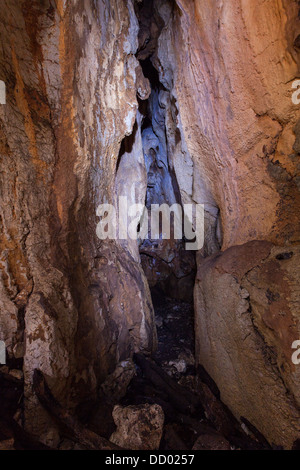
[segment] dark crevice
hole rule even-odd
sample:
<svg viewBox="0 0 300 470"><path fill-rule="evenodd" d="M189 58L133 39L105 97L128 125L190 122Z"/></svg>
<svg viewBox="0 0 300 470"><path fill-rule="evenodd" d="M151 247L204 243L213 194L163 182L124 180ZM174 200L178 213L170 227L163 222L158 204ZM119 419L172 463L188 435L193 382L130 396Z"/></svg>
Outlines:
<svg viewBox="0 0 300 470"><path fill-rule="evenodd" d="M122 156L126 153L131 153L133 148L133 146L138 128L137 121L135 121L132 132L129 136L125 136L121 143L121 144L117 161L116 168L116 172L117 174Z"/></svg>
<svg viewBox="0 0 300 470"><path fill-rule="evenodd" d="M171 240L145 240L140 247L141 262L150 287L156 318L158 337L158 350L155 357L168 370L178 378L178 371L175 367L183 367L184 373L192 372L194 350L193 291L196 270L195 252L188 252L185 248L185 240L174 240L171 227ZM157 55L158 39L164 26L164 22L157 12L155 2L151 0L136 3L136 13L140 24L138 57L144 76L150 81L151 93L146 101L139 100L139 111L143 117L141 127L144 157L147 170L147 182L146 205L149 210L152 204L161 204L165 203L169 206L175 203L182 205L180 189L177 180L175 171L170 161L168 137L170 131L166 127L166 115L167 109L161 105L161 100L166 97L173 115L177 116L178 112L176 100L160 81L159 72L155 66ZM181 142L181 134L177 128L176 137L176 143Z"/></svg>
<svg viewBox="0 0 300 470"><path fill-rule="evenodd" d="M170 206L175 203L182 205L181 195L175 172L170 164L168 152L168 133L165 124L165 109L161 108L159 102L159 94L168 90L160 83L159 74L152 62L152 55L140 61L145 77L149 80L152 92L148 100L140 104L140 111L143 115L142 132L146 165L148 170L148 180L146 200L146 205L148 209L153 204L161 204L165 203ZM183 295L180 283L176 288L174 278L178 279L185 278L190 274L191 282L185 297L188 301L192 301L192 296L195 274L195 261L194 252L187 252L184 247L184 237L183 240L148 240L142 244L140 250L143 266L151 288L157 286L164 291L166 296L182 300ZM148 277L154 263L162 263L168 270L170 274L163 273L154 280ZM175 260L173 264L163 259L164 247L169 251L171 243ZM178 275L174 270L179 269L179 265L186 262L188 257L191 272ZM172 99L170 104L177 114L176 102ZM178 129L177 140L182 140ZM159 250L163 251L162 256ZM168 277L170 282L168 287Z"/></svg>
<svg viewBox="0 0 300 470"><path fill-rule="evenodd" d="M153 65L151 59L151 57L148 57L147 59L139 61L141 65L143 72L144 76L148 79L151 85L152 90L156 90L165 89L161 83L160 82L159 78L159 74L155 67Z"/></svg>

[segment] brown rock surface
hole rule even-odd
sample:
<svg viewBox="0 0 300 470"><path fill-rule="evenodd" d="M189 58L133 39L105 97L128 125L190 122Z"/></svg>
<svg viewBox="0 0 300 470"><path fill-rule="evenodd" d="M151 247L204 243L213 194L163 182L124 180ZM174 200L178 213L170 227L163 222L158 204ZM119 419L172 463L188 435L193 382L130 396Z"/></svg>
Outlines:
<svg viewBox="0 0 300 470"><path fill-rule="evenodd" d="M198 255L198 277L195 288L197 362L202 363L220 388L222 399L238 417L244 415L271 441L289 448L299 435L299 368L291 362L291 341L300 339L299 322L299 187L299 106L292 102L292 84L299 76L299 2L295 0L233 0L222 2L215 0L155 0L147 2L128 0L79 1L51 0L3 0L0 17L0 78L6 85L6 105L0 105L0 338L6 342L8 355L25 373L25 426L43 441L59 441L59 436L49 426L49 418L32 393L32 374L36 367L46 375L54 394L63 405L72 409L82 400L96 398L98 387L118 364L140 350L149 353L156 348L156 332L148 283L141 265L137 241L100 241L96 235L96 209L100 203L115 203L119 195L127 195L132 203L143 203L155 185L150 179L155 164L166 201L205 205L205 243ZM152 100L150 148L145 150L141 100ZM139 61L150 60L158 72L159 92L151 96L150 84ZM187 259L187 272L176 258L172 266L160 262L160 270L183 279L193 264ZM188 288L185 281L171 285L172 290ZM150 282L157 283L156 273L148 265ZM153 141L158 141L158 150L153 158ZM161 251L168 255L167 243Z"/></svg>
<svg viewBox="0 0 300 470"><path fill-rule="evenodd" d="M101 389L104 395L109 402L114 403L118 403L122 397L126 394L127 388L133 378L136 374L135 366L132 360L129 359L120 363L119 363L113 373L109 375L101 385Z"/></svg>
<svg viewBox="0 0 300 470"><path fill-rule="evenodd" d="M120 142L132 132L138 106L136 95L138 87L141 95L147 96L147 84L136 72L140 66L134 55L138 46L138 25L131 0L125 1L117 0L101 2L30 1L22 0L17 2L3 1L1 11L1 34L0 77L6 84L6 105L0 105L1 230L0 337L5 340L10 356L16 344L25 341L24 371L25 375L25 410L27 427L42 437L48 426L48 418L32 395L31 385L33 369L38 368L46 374L56 397L70 407L83 397L95 394L97 386L115 366L117 362L140 350L151 351L156 341L151 300L147 283L142 268L116 243L101 242L96 236L96 207L103 202L114 202L115 175Z"/></svg>
<svg viewBox="0 0 300 470"><path fill-rule="evenodd" d="M230 450L230 445L228 441L224 438L218 436L212 435L203 435L198 438L193 447L193 450L199 451L200 450Z"/></svg>
<svg viewBox="0 0 300 470"><path fill-rule="evenodd" d="M161 439L163 430L164 418L164 414L162 408L158 405L153 405L146 404L144 405L123 407L119 406L116 406L113 411L113 416L117 429L111 436L110 441L118 445L123 448L133 450L158 450Z"/></svg>
<svg viewBox="0 0 300 470"><path fill-rule="evenodd" d="M223 236L223 249L255 239L266 239L282 243L286 240L293 242L299 239L298 209L300 203L296 177L299 173L298 160L293 149L295 140L294 127L299 117L299 107L292 103L292 83L299 75L299 52L294 49L293 42L299 25L298 12L299 6L295 0L287 0L274 4L273 0L247 2L239 0L220 3L215 0L209 2L178 0L174 15L169 15L167 25L160 37L156 63L160 71L160 79L176 100L179 113L174 121L182 137L173 150L173 161L183 200L204 203L212 218L219 207Z"/></svg>
<svg viewBox="0 0 300 470"><path fill-rule="evenodd" d="M277 247L265 242L250 242L244 245L230 248L220 255L214 255L199 266L200 280L197 281L195 290L197 310L196 315L196 355L220 388L222 401L233 411L237 418L244 416L265 435L269 442L290 447L299 434L299 408L300 402L299 389L300 369L292 363L292 344L299 336L299 288L297 267L300 261L299 246L292 246L292 258L279 260L283 253L291 252L291 247Z"/></svg>
<svg viewBox="0 0 300 470"><path fill-rule="evenodd" d="M203 364L219 386L223 400L238 417L244 414L272 442L290 447L299 434L299 368L291 363L292 341L300 338L299 323L299 275L295 267L298 263L299 225L299 107L292 102L292 84L299 76L299 49L293 46L299 32L299 5L297 1L287 0L275 3L271 0L265 2L236 0L226 2L177 0L174 13L164 4L158 7L166 24L159 39L155 63L160 73L160 79L170 95L167 100L168 139L172 164L177 178L182 200L186 203L204 203L206 212L204 249L198 255L198 280L195 287L197 361ZM295 255L289 260L278 261L275 254L292 251ZM261 240L261 244L248 244L255 240ZM218 253L203 262L203 258Z"/></svg>

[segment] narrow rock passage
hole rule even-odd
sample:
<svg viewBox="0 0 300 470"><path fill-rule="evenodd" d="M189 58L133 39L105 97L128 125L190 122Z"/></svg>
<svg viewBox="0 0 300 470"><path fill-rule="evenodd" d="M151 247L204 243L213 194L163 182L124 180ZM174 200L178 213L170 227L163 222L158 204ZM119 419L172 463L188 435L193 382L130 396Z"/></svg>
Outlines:
<svg viewBox="0 0 300 470"><path fill-rule="evenodd" d="M56 421L65 437L59 444L59 449L113 449L114 443L113 437L116 430L114 420L119 412L119 423L126 425L126 415L130 420L135 413L142 413L142 421L139 426L153 425L153 409L160 410L162 435L158 442L160 450L206 450L271 449L270 445L260 433L245 419L241 418L242 426L220 400L220 393L215 383L201 366L195 367L194 346L193 304L168 298L157 290L152 292L156 316L158 339L158 349L151 359L139 354L134 355L134 362L124 361L103 387L96 402L88 402L74 413L66 411L56 400L41 373L37 371L38 385L34 389L43 405ZM11 443L19 449L46 448L25 432L12 419L18 409L23 383L7 374L0 373L1 390L8 390L11 404L10 410L2 410L0 405L0 420L5 433L0 434L0 449L2 442L5 448Z"/></svg>
<svg viewBox="0 0 300 470"><path fill-rule="evenodd" d="M167 297L157 290L152 292L153 303L155 308L158 339L158 349L151 359L147 359L140 355L135 355L135 362L137 366L137 374L130 383L125 396L121 401L121 405L126 407L134 405L157 404L161 406L165 415L163 435L160 446L160 450L213 450L262 449L271 449L270 445L260 433L249 423L241 425L221 401L219 390L214 382L202 366L195 367L194 343L193 304Z"/></svg>
<svg viewBox="0 0 300 470"><path fill-rule="evenodd" d="M300 0L267 1L139 0L18 0L3 0L0 20L0 449L114 449L147 450L168 449L300 449L300 215ZM137 218L131 216L139 206Z"/></svg>

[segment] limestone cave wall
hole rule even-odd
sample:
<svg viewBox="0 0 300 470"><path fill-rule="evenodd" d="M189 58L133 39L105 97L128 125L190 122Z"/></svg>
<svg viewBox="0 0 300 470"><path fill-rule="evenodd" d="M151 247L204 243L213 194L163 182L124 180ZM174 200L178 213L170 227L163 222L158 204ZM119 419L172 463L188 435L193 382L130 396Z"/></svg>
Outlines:
<svg viewBox="0 0 300 470"><path fill-rule="evenodd" d="M147 260L142 270L141 256L156 257L153 245L141 247L136 240L99 240L96 234L98 204L116 204L119 196L127 195L133 204L148 201L205 205L205 243L197 255L197 275L194 288L196 359L204 366L220 388L222 399L237 417L245 416L273 443L289 447L299 435L300 369L291 362L293 340L300 340L299 306L299 200L299 106L292 102L292 84L299 76L299 51L300 6L297 0L205 0L155 0L147 2L139 0L3 0L0 18L1 28L0 78L6 85L6 105L0 105L0 224L0 339L6 342L9 361L23 369L25 382L25 425L34 433L47 433L48 417L32 394L32 374L36 367L46 374L55 395L69 408L97 394L97 387L119 362L139 350L149 354L157 347L154 316L148 281L155 283ZM194 260L172 265L168 246L164 246L158 256L174 279L184 279L192 272ZM193 288L190 279L183 289Z"/></svg>
<svg viewBox="0 0 300 470"><path fill-rule="evenodd" d="M140 79L139 64L135 56L138 45L138 24L131 1L82 1L30 1L3 2L1 18L1 42L0 75L6 85L6 105L1 106L1 306L0 332L12 360L24 361L25 389L25 419L30 430L37 433L47 430L47 417L32 395L32 372L36 367L47 374L58 398L71 407L87 395L91 398L96 393L97 385L114 367L117 362L128 357L136 350L151 351L156 343L152 304L147 282L140 265L115 241L101 242L96 235L98 204L115 202L116 169L120 145L125 135L132 133L138 107L137 89L147 88L146 82Z"/></svg>
<svg viewBox="0 0 300 470"><path fill-rule="evenodd" d="M221 396L237 417L246 416L273 442L290 446L299 432L299 368L292 363L292 343L299 338L299 292L297 268L299 264L299 153L298 143L299 109L292 101L292 83L299 75L299 49L296 44L299 31L299 2L291 1L246 2L238 0L229 2L211 1L207 2L179 0L172 15L164 6L159 6L168 23L160 36L156 63L162 81L170 91L179 111L176 122L181 138L172 154L182 200L206 204L205 246L197 255L198 273L194 291L196 350L197 361L204 365L221 389Z"/></svg>

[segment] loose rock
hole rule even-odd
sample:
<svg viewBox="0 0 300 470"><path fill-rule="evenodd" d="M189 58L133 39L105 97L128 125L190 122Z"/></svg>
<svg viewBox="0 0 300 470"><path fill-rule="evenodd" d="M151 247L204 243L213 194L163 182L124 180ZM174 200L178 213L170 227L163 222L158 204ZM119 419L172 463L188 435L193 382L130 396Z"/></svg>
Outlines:
<svg viewBox="0 0 300 470"><path fill-rule="evenodd" d="M163 431L164 415L162 408L157 404L152 405L146 404L144 405L123 407L118 405L113 409L113 416L117 429L111 436L110 441L117 445L126 449L135 450L157 450L159 447Z"/></svg>

